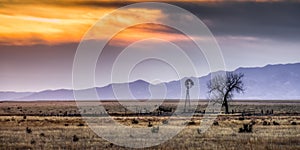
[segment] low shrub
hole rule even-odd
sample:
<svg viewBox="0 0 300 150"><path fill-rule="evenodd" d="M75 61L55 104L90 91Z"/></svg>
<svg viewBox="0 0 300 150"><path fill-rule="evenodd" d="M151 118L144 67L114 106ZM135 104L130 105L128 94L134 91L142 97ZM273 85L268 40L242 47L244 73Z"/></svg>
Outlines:
<svg viewBox="0 0 300 150"><path fill-rule="evenodd" d="M79 139L75 134L72 139L73 142L75 142L79 141Z"/></svg>
<svg viewBox="0 0 300 150"><path fill-rule="evenodd" d="M157 127L152 127L151 132L154 133L158 133L159 131L159 126Z"/></svg>
<svg viewBox="0 0 300 150"><path fill-rule="evenodd" d="M190 121L185 123L187 124L185 125L196 125L196 122L194 121Z"/></svg>
<svg viewBox="0 0 300 150"><path fill-rule="evenodd" d="M198 135L199 133L200 135L202 131L199 127L197 130Z"/></svg>
<svg viewBox="0 0 300 150"><path fill-rule="evenodd" d="M133 119L132 122L132 124L138 124L140 122L136 119Z"/></svg>
<svg viewBox="0 0 300 150"><path fill-rule="evenodd" d="M33 146L36 142L33 138L30 142Z"/></svg>
<svg viewBox="0 0 300 150"><path fill-rule="evenodd" d="M273 120L273 125L280 125L278 122L274 121Z"/></svg>
<svg viewBox="0 0 300 150"><path fill-rule="evenodd" d="M214 121L213 124L214 126L218 126L219 125L218 121Z"/></svg>
<svg viewBox="0 0 300 150"><path fill-rule="evenodd" d="M30 128L26 127L26 133L30 134L31 132L32 134L32 130Z"/></svg>
<svg viewBox="0 0 300 150"><path fill-rule="evenodd" d="M293 122L292 120L291 125L297 125L297 124L294 120Z"/></svg>
<svg viewBox="0 0 300 150"><path fill-rule="evenodd" d="M80 123L76 126L84 126L84 123Z"/></svg>
<svg viewBox="0 0 300 150"><path fill-rule="evenodd" d="M169 123L168 120L163 120L162 123L164 124L168 124Z"/></svg>
<svg viewBox="0 0 300 150"><path fill-rule="evenodd" d="M263 125L266 126L266 125L270 125L270 122L264 121L263 120Z"/></svg>
<svg viewBox="0 0 300 150"><path fill-rule="evenodd" d="M245 120L245 118L243 117L239 117L238 120Z"/></svg>
<svg viewBox="0 0 300 150"><path fill-rule="evenodd" d="M252 127L254 126L250 123L251 124L244 124L242 128L239 128L239 133L251 133L252 131Z"/></svg>

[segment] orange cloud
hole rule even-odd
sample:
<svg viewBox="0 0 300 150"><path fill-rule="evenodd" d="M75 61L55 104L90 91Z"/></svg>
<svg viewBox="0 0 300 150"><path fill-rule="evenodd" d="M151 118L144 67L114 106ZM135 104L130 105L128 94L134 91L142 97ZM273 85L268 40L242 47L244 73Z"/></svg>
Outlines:
<svg viewBox="0 0 300 150"><path fill-rule="evenodd" d="M114 10L120 5L138 1L130 0L125 2L115 1L83 1L79 0L63 1L55 1L55 3L48 1L32 1L13 1L12 3L5 1L0 2L0 18L1 22L0 27L0 44L7 45L23 45L46 44L50 45L71 42L79 42L85 33L91 26L95 24L97 20L106 14ZM121 11L119 15L113 17L109 23L102 24L102 28L108 30L112 30L120 25L129 25L139 19L144 19L129 13L132 11L139 14L144 14L144 18L159 19L165 17L161 10L140 8L138 9L132 9L125 11ZM158 31L154 31L157 29L166 29L159 26L139 26L139 27L128 30L117 36L118 43L134 41L145 38L157 37L161 37L168 40L180 39L180 37L173 35L176 33L170 33Z"/></svg>
<svg viewBox="0 0 300 150"><path fill-rule="evenodd" d="M10 1L1 0L0 5L0 18L1 22L0 27L0 44L5 45L23 45L46 44L50 45L71 42L79 42L85 33L93 25L94 25L99 18L121 6L136 2L147 1L149 0L128 0L124 1L110 0L98 1L100 0L91 0L87 1L83 0L43 1L30 0L22 1L20 0ZM165 28L158 26L140 26L137 28L132 28L122 33L116 37L118 43L122 43L131 41L135 41L139 39L155 37L161 37L167 40L179 40L184 38L173 32L168 33L169 30L161 32L160 30ZM128 12L133 11L140 14L145 14L144 18L159 19L165 17L162 11L152 9L140 8L138 9L132 9L122 12L114 18L108 23L101 26L107 30L112 30L120 25L129 25L137 19L143 19ZM217 2L222 0L200 0L199 2ZM172 0L164 0L168 2Z"/></svg>
<svg viewBox="0 0 300 150"><path fill-rule="evenodd" d="M181 41L189 41L190 39L186 36L178 31L172 28L163 25L153 24L141 24L139 25L133 26L126 29L120 32L110 40L109 44L112 45L125 46L137 41L145 39L153 38L157 38L172 42Z"/></svg>
<svg viewBox="0 0 300 150"><path fill-rule="evenodd" d="M8 45L21 45L44 44L57 44L67 42L79 42L83 35L89 28L92 25L98 20L98 18L113 10L113 8L100 8L102 9L79 7L67 7L48 5L41 6L37 5L5 5L0 11L0 18L1 22L0 27L0 43Z"/></svg>

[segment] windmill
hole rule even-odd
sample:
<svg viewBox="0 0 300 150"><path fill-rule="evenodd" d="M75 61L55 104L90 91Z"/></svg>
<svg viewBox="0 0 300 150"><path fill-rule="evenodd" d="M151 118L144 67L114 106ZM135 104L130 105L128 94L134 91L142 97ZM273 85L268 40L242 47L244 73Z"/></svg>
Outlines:
<svg viewBox="0 0 300 150"><path fill-rule="evenodd" d="M184 112L188 112L186 111L190 109L190 100L189 89L192 88L193 84L194 86L194 83L191 79L187 79L185 82L186 90L186 94L185 105ZM188 109L187 106L187 102L188 104Z"/></svg>

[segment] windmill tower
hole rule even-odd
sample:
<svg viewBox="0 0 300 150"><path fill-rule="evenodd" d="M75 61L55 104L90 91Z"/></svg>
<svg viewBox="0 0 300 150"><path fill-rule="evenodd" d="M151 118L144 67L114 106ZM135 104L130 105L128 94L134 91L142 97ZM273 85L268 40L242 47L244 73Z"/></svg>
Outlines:
<svg viewBox="0 0 300 150"><path fill-rule="evenodd" d="M185 103L184 112L187 112L190 108L190 98L189 89L192 88L193 84L194 86L194 83L191 79L187 79L185 82L186 90L186 96ZM187 102L188 104L188 109L187 106Z"/></svg>

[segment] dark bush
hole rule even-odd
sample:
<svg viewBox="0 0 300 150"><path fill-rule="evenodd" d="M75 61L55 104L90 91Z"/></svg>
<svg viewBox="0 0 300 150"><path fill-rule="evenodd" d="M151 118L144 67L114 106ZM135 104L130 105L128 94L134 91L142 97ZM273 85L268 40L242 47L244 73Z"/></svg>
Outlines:
<svg viewBox="0 0 300 150"><path fill-rule="evenodd" d="M157 127L152 127L151 132L154 133L158 133L159 131L159 126Z"/></svg>
<svg viewBox="0 0 300 150"><path fill-rule="evenodd" d="M164 124L168 124L169 123L168 120L163 120L162 123Z"/></svg>
<svg viewBox="0 0 300 150"><path fill-rule="evenodd" d="M201 134L201 130L202 131L199 127L197 130L198 134Z"/></svg>
<svg viewBox="0 0 300 150"><path fill-rule="evenodd" d="M26 133L30 134L31 132L32 134L32 130L30 128L26 127Z"/></svg>
<svg viewBox="0 0 300 150"><path fill-rule="evenodd" d="M138 120L134 119L132 120L132 124L138 124L140 122Z"/></svg>
<svg viewBox="0 0 300 150"><path fill-rule="evenodd" d="M243 128L239 128L239 133L241 133L245 132Z"/></svg>
<svg viewBox="0 0 300 150"><path fill-rule="evenodd" d="M297 124L294 120L293 122L292 120L291 125L297 125Z"/></svg>
<svg viewBox="0 0 300 150"><path fill-rule="evenodd" d="M84 126L84 123L79 123L78 126Z"/></svg>
<svg viewBox="0 0 300 150"><path fill-rule="evenodd" d="M26 120L27 116L25 115L24 114L23 119Z"/></svg>
<svg viewBox="0 0 300 150"><path fill-rule="evenodd" d="M37 142L36 141L32 139L30 143L33 145Z"/></svg>
<svg viewBox="0 0 300 150"><path fill-rule="evenodd" d="M251 133L252 131L252 126L254 126L250 123L251 124L244 124L242 128L239 128L239 133Z"/></svg>
<svg viewBox="0 0 300 150"><path fill-rule="evenodd" d="M18 119L18 123L21 123L26 121L23 119L19 120Z"/></svg>
<svg viewBox="0 0 300 150"><path fill-rule="evenodd" d="M42 137L45 137L45 134L44 133L40 133L41 138Z"/></svg>
<svg viewBox="0 0 300 150"><path fill-rule="evenodd" d="M280 125L278 122L274 121L273 120L273 125Z"/></svg>
<svg viewBox="0 0 300 150"><path fill-rule="evenodd" d="M245 120L245 118L243 117L239 117L238 120Z"/></svg>
<svg viewBox="0 0 300 150"><path fill-rule="evenodd" d="M69 126L69 124L67 123L65 123L64 126Z"/></svg>
<svg viewBox="0 0 300 150"><path fill-rule="evenodd" d="M76 135L74 135L72 140L74 141L72 142L76 142L80 140L79 139Z"/></svg>
<svg viewBox="0 0 300 150"><path fill-rule="evenodd" d="M266 125L270 125L270 122L264 121L263 120L263 125L266 126Z"/></svg>
<svg viewBox="0 0 300 150"><path fill-rule="evenodd" d="M251 120L250 124L251 123L253 125L257 124L256 123L256 121L255 120Z"/></svg>
<svg viewBox="0 0 300 150"><path fill-rule="evenodd" d="M195 121L190 121L185 124L187 125L196 125Z"/></svg>
<svg viewBox="0 0 300 150"><path fill-rule="evenodd" d="M148 122L148 127L152 127L153 126L151 122Z"/></svg>
<svg viewBox="0 0 300 150"><path fill-rule="evenodd" d="M218 126L219 125L218 121L214 121L213 124L214 126Z"/></svg>

